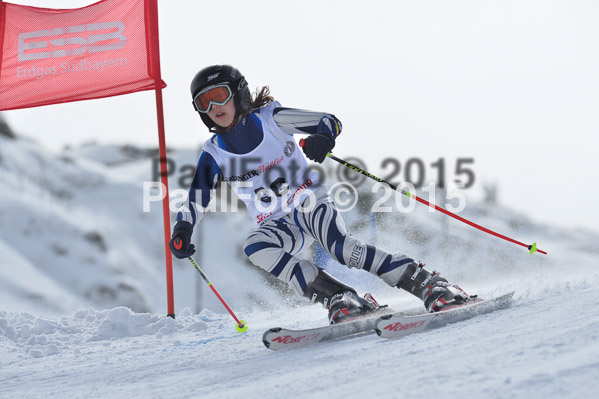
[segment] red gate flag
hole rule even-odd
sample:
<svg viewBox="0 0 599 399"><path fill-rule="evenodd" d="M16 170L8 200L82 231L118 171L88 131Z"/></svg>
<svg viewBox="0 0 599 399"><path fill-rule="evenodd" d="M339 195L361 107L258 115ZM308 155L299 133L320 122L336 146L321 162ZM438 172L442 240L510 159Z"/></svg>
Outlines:
<svg viewBox="0 0 599 399"><path fill-rule="evenodd" d="M103 0L86 7L75 9L47 9L0 2L0 111L112 96L153 89L163 88L167 85L160 79L157 14L151 5L156 0Z"/></svg>
<svg viewBox="0 0 599 399"><path fill-rule="evenodd" d="M157 0L103 0L80 9L47 9L5 3L0 0L0 111L120 95L145 90L155 90L158 125L159 147L162 183L165 190L163 202L163 217L165 244L168 315L175 318L172 264L172 256L168 245L170 237L170 217L163 109L162 90L167 85L161 80L159 49Z"/></svg>

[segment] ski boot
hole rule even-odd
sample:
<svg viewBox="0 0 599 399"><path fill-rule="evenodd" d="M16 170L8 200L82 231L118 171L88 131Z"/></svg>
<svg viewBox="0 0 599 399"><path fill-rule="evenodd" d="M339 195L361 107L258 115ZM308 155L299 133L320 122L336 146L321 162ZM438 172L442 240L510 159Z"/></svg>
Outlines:
<svg viewBox="0 0 599 399"><path fill-rule="evenodd" d="M329 310L329 320L330 324L335 324L372 311L380 307L370 294L366 294L364 298L360 298L354 289L339 281L323 270L319 268L319 272L315 280L309 286L303 295L312 301L320 303Z"/></svg>
<svg viewBox="0 0 599 399"><path fill-rule="evenodd" d="M330 324L337 324L371 312L375 311L379 306L370 294L366 294L364 299L360 297L353 291L346 291L335 294L330 300L329 313L328 315Z"/></svg>
<svg viewBox="0 0 599 399"><path fill-rule="evenodd" d="M437 312L466 302L475 297L471 297L458 286L449 284L447 280L439 275L437 271L429 272L424 269L425 264L421 263L410 263L407 268L396 287L406 290L424 301L424 305L428 312Z"/></svg>

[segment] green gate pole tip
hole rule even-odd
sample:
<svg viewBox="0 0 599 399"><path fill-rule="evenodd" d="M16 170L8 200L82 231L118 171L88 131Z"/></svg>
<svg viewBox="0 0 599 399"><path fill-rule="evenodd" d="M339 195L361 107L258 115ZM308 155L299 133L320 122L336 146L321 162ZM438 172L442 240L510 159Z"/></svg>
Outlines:
<svg viewBox="0 0 599 399"><path fill-rule="evenodd" d="M529 245L528 249L530 250L529 252L532 256L536 251L537 253L537 248L536 243L535 241L532 245Z"/></svg>

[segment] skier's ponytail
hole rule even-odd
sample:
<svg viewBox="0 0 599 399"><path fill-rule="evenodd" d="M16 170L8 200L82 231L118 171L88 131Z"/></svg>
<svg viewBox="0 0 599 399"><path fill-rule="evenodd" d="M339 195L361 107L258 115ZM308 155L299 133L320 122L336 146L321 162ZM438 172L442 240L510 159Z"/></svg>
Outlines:
<svg viewBox="0 0 599 399"><path fill-rule="evenodd" d="M274 101L274 97L270 95L270 91L268 86L264 86L259 90L257 89L254 93L254 95L250 105L250 110L254 110L262 107L269 103Z"/></svg>

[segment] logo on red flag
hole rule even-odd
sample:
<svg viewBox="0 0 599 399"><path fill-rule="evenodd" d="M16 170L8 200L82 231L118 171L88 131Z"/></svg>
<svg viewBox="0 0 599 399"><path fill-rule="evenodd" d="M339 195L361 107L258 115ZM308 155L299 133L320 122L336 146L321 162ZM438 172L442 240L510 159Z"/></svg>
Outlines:
<svg viewBox="0 0 599 399"><path fill-rule="evenodd" d="M42 59L64 57L81 55L86 52L93 53L97 52L121 49L126 45L125 24L121 21L107 22L73 26L29 32L20 33L18 37L18 62ZM70 34L81 33L81 35L64 38L65 34ZM43 38L43 40L37 41L31 41L27 39ZM50 51L53 46L57 48ZM104 31L108 33L99 33ZM35 51L40 49L44 51ZM112 30L116 27L116 31Z"/></svg>

